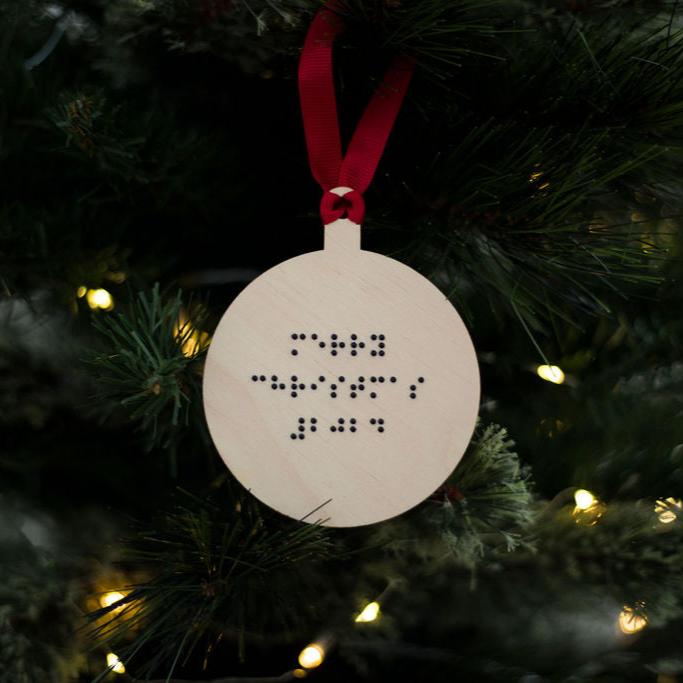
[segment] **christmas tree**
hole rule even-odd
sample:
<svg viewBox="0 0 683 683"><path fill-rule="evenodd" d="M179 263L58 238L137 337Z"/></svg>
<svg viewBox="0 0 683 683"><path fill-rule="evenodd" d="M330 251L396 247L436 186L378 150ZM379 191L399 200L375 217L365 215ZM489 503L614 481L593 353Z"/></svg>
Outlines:
<svg viewBox="0 0 683 683"><path fill-rule="evenodd" d="M348 28L335 45L335 69L343 140L347 140L387 65L397 53L415 59L415 74L366 201L363 248L395 257L427 276L454 303L465 320L477 351L483 385L478 425L467 452L448 480L419 506L391 520L342 530L290 519L258 501L225 467L208 432L201 399L204 363L217 323L234 298L258 275L280 262L321 248L320 191L310 175L297 92L297 66L306 31L321 3L309 0L86 0L76 1L0 0L0 155L2 172L0 302L0 681L10 683L121 681L284 681L310 677L326 681L683 682L683 385L679 215L683 202L683 10L676 1L348 0L335 6Z"/></svg>

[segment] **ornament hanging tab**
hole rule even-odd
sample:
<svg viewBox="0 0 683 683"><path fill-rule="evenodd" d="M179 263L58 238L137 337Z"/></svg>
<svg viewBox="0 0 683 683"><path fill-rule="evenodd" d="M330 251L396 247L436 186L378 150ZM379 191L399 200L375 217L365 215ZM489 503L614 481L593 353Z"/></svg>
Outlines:
<svg viewBox="0 0 683 683"><path fill-rule="evenodd" d="M332 64L332 49L335 38L346 28L338 12L343 6L335 0L327 4L318 11L308 31L300 60L298 74L299 92L309 161L313 175L324 191L320 206L323 224L327 225L340 218L346 218L359 226L362 222L365 210L363 194L371 182L408 87L414 68L414 59L404 56L396 56L367 106L352 137L345 156L342 155Z"/></svg>

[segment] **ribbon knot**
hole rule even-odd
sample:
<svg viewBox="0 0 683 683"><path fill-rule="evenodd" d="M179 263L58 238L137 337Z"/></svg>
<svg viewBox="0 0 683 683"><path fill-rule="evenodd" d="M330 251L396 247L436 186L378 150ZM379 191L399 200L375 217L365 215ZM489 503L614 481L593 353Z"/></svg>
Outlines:
<svg viewBox="0 0 683 683"><path fill-rule="evenodd" d="M326 225L340 218L347 218L351 221L357 224L362 224L365 212L365 203L362 194L356 190L352 189L341 196L330 190L325 191L322 197L320 205L320 211L323 222Z"/></svg>

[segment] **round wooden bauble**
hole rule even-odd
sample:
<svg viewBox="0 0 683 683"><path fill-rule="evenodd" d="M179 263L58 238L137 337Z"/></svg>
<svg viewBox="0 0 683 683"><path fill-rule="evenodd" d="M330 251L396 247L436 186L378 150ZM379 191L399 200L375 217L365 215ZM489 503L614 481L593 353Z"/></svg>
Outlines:
<svg viewBox="0 0 683 683"><path fill-rule="evenodd" d="M208 352L204 381L204 406L211 435L225 463L238 480L263 503L293 518L338 527L365 525L396 516L424 500L444 482L462 457L473 431L479 404L479 372L474 348L462 320L443 294L423 276L396 260L360 249L360 227L343 218L325 227L325 249L290 259L259 276L236 298L220 322Z"/></svg>

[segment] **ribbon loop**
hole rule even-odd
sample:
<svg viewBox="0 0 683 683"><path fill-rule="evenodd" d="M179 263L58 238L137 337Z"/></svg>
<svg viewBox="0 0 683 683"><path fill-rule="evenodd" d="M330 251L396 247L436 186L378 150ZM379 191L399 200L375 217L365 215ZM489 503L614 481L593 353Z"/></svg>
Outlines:
<svg viewBox="0 0 683 683"><path fill-rule="evenodd" d="M325 224L344 216L357 223L363 222L364 204L362 194L371 182L410 82L415 61L403 55L395 58L365 110L349 144L346 156L342 156L332 65L332 49L334 38L345 29L342 19L334 10L340 7L338 0L333 0L318 11L309 29L299 63L299 91L309 160L313 176L324 191L321 203L321 215ZM342 197L329 191L340 186L349 187L353 190Z"/></svg>

